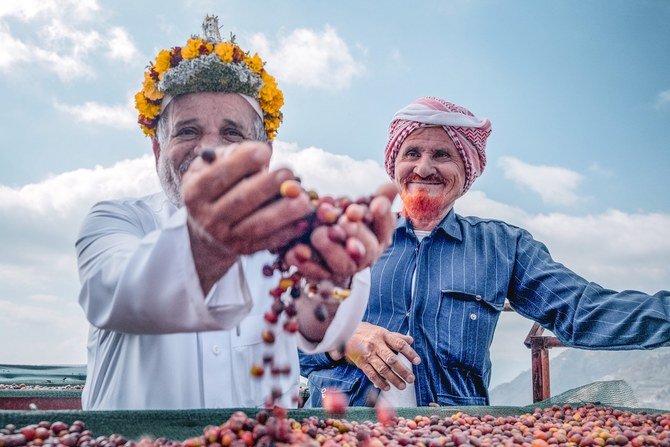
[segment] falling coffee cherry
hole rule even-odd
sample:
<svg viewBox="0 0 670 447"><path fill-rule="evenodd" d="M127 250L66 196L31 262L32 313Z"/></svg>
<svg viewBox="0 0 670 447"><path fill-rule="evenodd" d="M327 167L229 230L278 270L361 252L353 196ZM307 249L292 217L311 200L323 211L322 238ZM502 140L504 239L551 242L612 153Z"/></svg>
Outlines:
<svg viewBox="0 0 670 447"><path fill-rule="evenodd" d="M298 323L295 319L292 319L285 322L283 327L285 331L289 333L293 333L297 332L299 328Z"/></svg>
<svg viewBox="0 0 670 447"><path fill-rule="evenodd" d="M290 294L291 298L296 299L300 298L301 294L301 291L299 287L292 287L290 291Z"/></svg>
<svg viewBox="0 0 670 447"><path fill-rule="evenodd" d="M263 341L267 344L271 344L275 342L275 336L273 331L269 329L265 329L262 333L262 337Z"/></svg>
<svg viewBox="0 0 670 447"><path fill-rule="evenodd" d="M341 417L345 414L347 406L347 400L343 393L335 389L330 388L325 391L323 397L322 402L324 410L332 417Z"/></svg>
<svg viewBox="0 0 670 447"><path fill-rule="evenodd" d="M381 425L386 425L393 424L397 416L396 412L394 408L389 402L384 399L380 397L377 400L375 407L375 411L377 419Z"/></svg>
<svg viewBox="0 0 670 447"><path fill-rule="evenodd" d="M264 375L265 370L263 365L255 364L251 366L251 374L253 377L260 378Z"/></svg>
<svg viewBox="0 0 670 447"><path fill-rule="evenodd" d="M273 324L277 323L278 319L278 315L274 312L272 311L268 311L264 314L264 318L268 323Z"/></svg>

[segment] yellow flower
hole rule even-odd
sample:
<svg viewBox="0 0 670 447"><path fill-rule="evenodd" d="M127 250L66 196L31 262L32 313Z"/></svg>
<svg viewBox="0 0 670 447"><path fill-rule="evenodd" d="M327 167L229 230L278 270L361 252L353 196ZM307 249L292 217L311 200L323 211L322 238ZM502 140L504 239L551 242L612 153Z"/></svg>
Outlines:
<svg viewBox="0 0 670 447"><path fill-rule="evenodd" d="M157 89L156 84L154 80L151 76L149 72L145 72L145 76L143 84L143 88L144 96L149 99L155 101L159 100L163 98L164 94Z"/></svg>
<svg viewBox="0 0 670 447"><path fill-rule="evenodd" d="M263 67L263 62L261 58L259 57L257 53L255 53L253 57L247 56L244 57L244 61L247 65L254 73L259 74L261 71Z"/></svg>
<svg viewBox="0 0 670 447"><path fill-rule="evenodd" d="M152 118L158 116L160 113L161 108L160 104L155 104L148 101L142 92L138 92L135 96L135 100L136 108L142 115Z"/></svg>
<svg viewBox="0 0 670 447"><path fill-rule="evenodd" d="M148 128L147 126L140 124L141 129L146 136L153 137L155 134L155 129L151 128Z"/></svg>
<svg viewBox="0 0 670 447"><path fill-rule="evenodd" d="M232 62L233 58L233 44L229 42L221 42L216 45L214 49L215 52L223 62L228 63Z"/></svg>
<svg viewBox="0 0 670 447"><path fill-rule="evenodd" d="M275 116L271 117L266 117L264 121L265 126L267 131L279 129L278 128L280 123L279 117L273 117Z"/></svg>
<svg viewBox="0 0 670 447"><path fill-rule="evenodd" d="M200 54L200 47L204 42L200 39L192 38L187 41L187 45L181 48L181 54L184 59L192 59L198 57Z"/></svg>
<svg viewBox="0 0 670 447"><path fill-rule="evenodd" d="M161 50L157 56L156 61L154 66L154 70L158 73L159 79L162 77L163 73L170 69L171 65L170 61L171 61L170 51L166 50Z"/></svg>

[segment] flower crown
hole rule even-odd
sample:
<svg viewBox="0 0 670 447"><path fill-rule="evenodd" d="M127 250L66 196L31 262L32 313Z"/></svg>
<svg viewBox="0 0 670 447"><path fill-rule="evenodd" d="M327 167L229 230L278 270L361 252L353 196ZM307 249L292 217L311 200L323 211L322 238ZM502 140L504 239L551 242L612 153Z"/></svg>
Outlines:
<svg viewBox="0 0 670 447"><path fill-rule="evenodd" d="M169 50L161 50L145 72L142 90L135 95L136 108L139 112L138 122L145 135L154 137L164 97L197 92L217 92L240 93L257 99L262 110L265 130L270 139L274 139L282 118L281 108L284 103L283 93L278 87L275 78L265 70L264 63L256 53L252 56L240 49L235 42L235 36L231 34L230 42L222 40L219 33L218 16L206 16L203 22L203 37L192 36L183 47L176 46Z"/></svg>

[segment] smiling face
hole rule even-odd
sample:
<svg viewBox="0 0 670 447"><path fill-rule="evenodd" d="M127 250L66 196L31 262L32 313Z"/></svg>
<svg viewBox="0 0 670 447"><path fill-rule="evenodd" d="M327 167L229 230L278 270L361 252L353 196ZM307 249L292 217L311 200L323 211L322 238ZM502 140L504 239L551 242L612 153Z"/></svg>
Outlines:
<svg viewBox="0 0 670 447"><path fill-rule="evenodd" d="M465 170L464 163L453 142L442 127L424 127L414 131L405 139L399 150L395 163L395 182L399 186L401 198L403 202L403 213L412 223L416 229L431 230L442 220L453 206L455 200L462 195L465 181Z"/></svg>
<svg viewBox="0 0 670 447"><path fill-rule="evenodd" d="M258 123L259 117L247 101L238 94L208 92L181 95L172 100L164 112L162 127L153 142L153 149L161 185L171 202L178 206L182 205L181 190L181 179L193 160L198 156L203 149L229 145L247 140L259 140Z"/></svg>

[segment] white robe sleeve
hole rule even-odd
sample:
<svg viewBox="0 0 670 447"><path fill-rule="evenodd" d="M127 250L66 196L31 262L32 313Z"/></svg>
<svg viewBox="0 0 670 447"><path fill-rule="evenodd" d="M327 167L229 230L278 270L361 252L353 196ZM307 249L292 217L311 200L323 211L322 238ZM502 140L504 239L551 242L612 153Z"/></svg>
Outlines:
<svg viewBox="0 0 670 447"><path fill-rule="evenodd" d="M297 338L298 346L305 354L311 354L330 351L335 349L339 349L343 344L347 342L358 326L361 321L367 306L369 296L371 277L369 267L353 276L351 291L351 295L340 304L333 319L326 332L321 342L311 342L305 339L300 332L296 332Z"/></svg>
<svg viewBox="0 0 670 447"><path fill-rule="evenodd" d="M252 305L251 297L248 293L239 262L232 266L205 297L202 291L191 253L190 242L186 221L186 210L182 208L169 217L162 228L158 228L154 217L140 207L133 207L127 203L110 201L96 204L85 220L76 244L80 276L82 284L79 300L90 323L99 328L134 334L157 334L231 329L247 315Z"/></svg>

